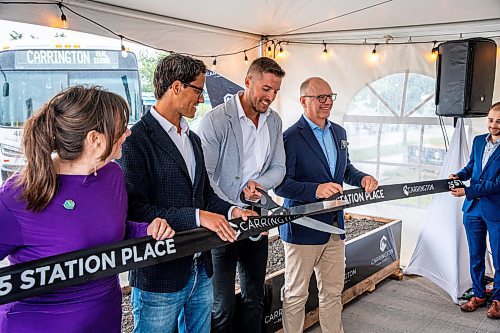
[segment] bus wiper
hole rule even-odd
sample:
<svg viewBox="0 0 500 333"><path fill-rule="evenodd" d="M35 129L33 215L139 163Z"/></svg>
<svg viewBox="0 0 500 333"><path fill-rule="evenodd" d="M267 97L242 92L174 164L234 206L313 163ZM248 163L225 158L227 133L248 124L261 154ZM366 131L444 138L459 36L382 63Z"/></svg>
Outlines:
<svg viewBox="0 0 500 333"><path fill-rule="evenodd" d="M32 116L33 110L33 105L32 98L28 98L25 102L27 110L27 118L30 118Z"/></svg>
<svg viewBox="0 0 500 333"><path fill-rule="evenodd" d="M127 101L129 105L130 109L132 109L131 97L129 88L127 76L126 75L122 75L124 76L121 76L122 83L124 87L127 100Z"/></svg>
<svg viewBox="0 0 500 333"><path fill-rule="evenodd" d="M2 96L4 97L8 97L9 95L9 83L7 82L7 78L4 72L0 68L0 71L2 74L4 78L4 81L2 89Z"/></svg>

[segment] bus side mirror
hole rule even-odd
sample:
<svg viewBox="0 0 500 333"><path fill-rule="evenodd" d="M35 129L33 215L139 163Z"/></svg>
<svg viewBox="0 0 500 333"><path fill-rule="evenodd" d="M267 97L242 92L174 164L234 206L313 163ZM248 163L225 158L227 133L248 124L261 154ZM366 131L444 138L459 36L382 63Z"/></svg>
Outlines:
<svg viewBox="0 0 500 333"><path fill-rule="evenodd" d="M8 97L9 95L9 84L8 82L4 82L2 92L2 96L4 97Z"/></svg>

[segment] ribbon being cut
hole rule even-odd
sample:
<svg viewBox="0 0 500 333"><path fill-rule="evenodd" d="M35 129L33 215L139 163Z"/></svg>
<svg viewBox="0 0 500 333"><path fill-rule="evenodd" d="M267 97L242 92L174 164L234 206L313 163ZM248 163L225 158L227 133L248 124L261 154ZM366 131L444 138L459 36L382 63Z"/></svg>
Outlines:
<svg viewBox="0 0 500 333"><path fill-rule="evenodd" d="M176 234L174 238L156 241L149 237L123 241L118 243L71 252L6 267L0 269L0 305L49 292L58 289L117 274L123 272L172 260L199 252L216 248L229 244L208 230L200 228ZM465 187L460 180L437 180L381 186L372 193L367 193L362 189L346 190L343 194L334 196L324 201L288 208L280 207L264 192L260 203L252 203L253 206L269 209L271 215L265 216L249 217L247 221L235 219L229 221L232 227L236 230L239 240L247 238L283 224L291 222L329 233L345 233L342 230L308 217L317 214L341 210L345 208L379 202L444 192L459 187Z"/></svg>

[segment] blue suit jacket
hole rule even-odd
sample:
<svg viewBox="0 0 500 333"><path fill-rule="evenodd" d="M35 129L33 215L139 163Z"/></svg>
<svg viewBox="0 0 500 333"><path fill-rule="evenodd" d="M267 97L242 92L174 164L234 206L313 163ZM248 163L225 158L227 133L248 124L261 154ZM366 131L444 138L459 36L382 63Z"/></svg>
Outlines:
<svg viewBox="0 0 500 333"><path fill-rule="evenodd" d="M231 205L218 197L212 189L205 167L200 138L193 132L189 131L189 138L192 144L196 162L194 185L191 180L184 159L172 140L153 116L148 111L132 129L132 133L126 140L122 147L123 155L118 162L124 171L128 195L128 220L151 222L155 217L165 218L176 232L197 228L195 212L197 208L214 212L226 216ZM183 288L186 284L190 275L193 259L193 255L175 260L131 271L130 278L131 285L145 291L158 292L174 292ZM212 267L210 251L202 254L208 276L212 275Z"/></svg>
<svg viewBox="0 0 500 333"><path fill-rule="evenodd" d="M486 145L486 140L487 134L474 137L470 160L466 166L461 170L457 174L460 180L470 180L470 186L465 189L466 196L462 210L466 213L472 212L475 208L479 209L482 216L486 219L492 221L500 222L500 147L491 155L483 170L482 167L482 160L484 149ZM480 200L481 204L477 204Z"/></svg>
<svg viewBox="0 0 500 333"><path fill-rule="evenodd" d="M355 186L360 186L362 178L367 175L354 167L349 160L347 147L342 148L341 141L347 141L345 129L337 124L330 122L334 140L337 150L337 162L334 176L332 177L325 155L312 130L302 116L297 122L284 132L284 143L286 155L286 174L284 180L275 190L276 194L285 198L285 206L290 207L318 201L316 197L316 189L321 183L332 182L341 184L345 183ZM279 228L281 238L286 242L296 244L324 244L330 239L330 234L290 223ZM339 212L316 215L311 217L331 225L337 220L339 228L344 228L343 210Z"/></svg>

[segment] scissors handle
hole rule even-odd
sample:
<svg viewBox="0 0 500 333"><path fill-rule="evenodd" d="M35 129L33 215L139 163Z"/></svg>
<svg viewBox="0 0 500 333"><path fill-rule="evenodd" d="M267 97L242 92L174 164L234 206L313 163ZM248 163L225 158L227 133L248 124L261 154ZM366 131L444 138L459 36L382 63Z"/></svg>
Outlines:
<svg viewBox="0 0 500 333"><path fill-rule="evenodd" d="M272 199L266 191L260 188L256 188L256 190L260 192L262 195L259 201L255 202L247 200L244 195L243 190L240 194L240 198L241 202L248 205L252 207L256 207L269 210L282 207L272 200Z"/></svg>

